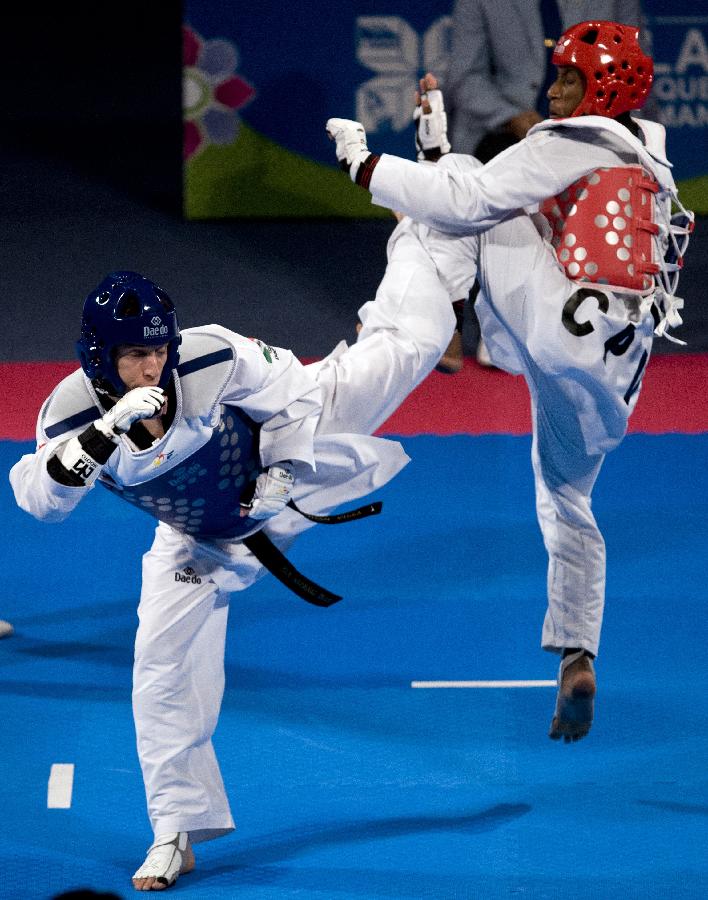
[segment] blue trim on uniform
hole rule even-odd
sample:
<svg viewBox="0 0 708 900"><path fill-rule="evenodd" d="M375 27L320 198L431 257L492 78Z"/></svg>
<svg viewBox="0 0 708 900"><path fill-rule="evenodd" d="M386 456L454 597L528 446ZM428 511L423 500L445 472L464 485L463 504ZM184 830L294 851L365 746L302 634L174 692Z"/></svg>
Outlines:
<svg viewBox="0 0 708 900"><path fill-rule="evenodd" d="M196 358L178 365L176 370L179 377L181 377L222 362L233 359L234 355L232 348L226 348Z"/></svg>
<svg viewBox="0 0 708 900"><path fill-rule="evenodd" d="M46 438L52 439L58 436L81 426L89 424L102 416L100 412L95 406L77 413L45 429Z"/></svg>
<svg viewBox="0 0 708 900"><path fill-rule="evenodd" d="M45 429L46 436L51 439L81 426L89 424L99 418L101 414L95 406L73 415ZM177 374L181 377L220 363L233 359L234 355L232 348L224 348L224 349L207 354L181 364L177 365Z"/></svg>

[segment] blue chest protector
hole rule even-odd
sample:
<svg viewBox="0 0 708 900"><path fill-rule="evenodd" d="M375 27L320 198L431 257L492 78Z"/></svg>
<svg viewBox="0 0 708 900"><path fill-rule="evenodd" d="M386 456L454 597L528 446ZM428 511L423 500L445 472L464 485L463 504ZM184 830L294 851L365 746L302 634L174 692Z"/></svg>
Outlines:
<svg viewBox="0 0 708 900"><path fill-rule="evenodd" d="M158 474L145 467L151 475L140 484L119 485L104 468L99 483L119 497L179 531L199 539L242 539L245 546L271 573L296 594L314 605L328 607L342 598L316 584L296 569L268 537L264 529L249 533L265 523L240 516L240 504L251 500L255 481L261 471L259 449L259 426L237 407L219 404L220 418L206 443L173 468ZM182 380L189 375L191 387L183 396L188 415L198 416L212 401L218 405L216 389L229 376L235 353L218 335L205 332L197 334L184 333L182 361L176 370ZM43 412L42 426L47 439L78 433L97 418L101 407L88 389L83 371L78 370L62 382ZM288 505L313 522L329 524L353 520L380 512L381 503L373 503L359 509L335 515L315 515L300 511L291 500ZM199 385L200 373L206 377Z"/></svg>
<svg viewBox="0 0 708 900"><path fill-rule="evenodd" d="M244 496L250 499L254 482L261 470L258 451L258 426L238 408L222 404L220 422L207 442L181 464L141 485L123 487L104 479L100 482L119 497L178 530L197 538L234 539L251 530L259 523L247 517L240 517L240 501Z"/></svg>

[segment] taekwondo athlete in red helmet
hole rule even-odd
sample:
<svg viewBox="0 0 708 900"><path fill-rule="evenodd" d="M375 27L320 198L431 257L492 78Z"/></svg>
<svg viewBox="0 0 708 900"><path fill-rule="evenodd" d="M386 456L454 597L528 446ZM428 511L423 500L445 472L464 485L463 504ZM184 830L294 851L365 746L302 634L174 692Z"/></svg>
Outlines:
<svg viewBox="0 0 708 900"><path fill-rule="evenodd" d="M591 511L591 493L606 453L620 444L638 397L655 335L675 340L667 331L681 323L682 300L676 296L679 272L694 217L681 206L665 150L665 131L662 125L629 115L642 106L651 89L654 65L638 44L638 28L607 21L585 21L570 28L558 39L553 60L559 75L548 91L550 118L533 127L525 138L482 166L475 158L448 153L433 167L370 152L360 123L330 118L326 129L336 144L337 157L354 181L371 191L374 203L400 211L432 228L426 251L437 254L434 236L445 249L437 261L441 280L453 283L462 272L477 269L481 290L477 305L482 335L496 367L525 376L531 396L533 431L532 452L537 514L548 556L547 609L542 630L542 647L561 656L558 693L549 736L569 743L585 736L592 725L596 685L593 661L598 653L605 597L605 543ZM445 125L440 98L417 133L441 145Z"/></svg>

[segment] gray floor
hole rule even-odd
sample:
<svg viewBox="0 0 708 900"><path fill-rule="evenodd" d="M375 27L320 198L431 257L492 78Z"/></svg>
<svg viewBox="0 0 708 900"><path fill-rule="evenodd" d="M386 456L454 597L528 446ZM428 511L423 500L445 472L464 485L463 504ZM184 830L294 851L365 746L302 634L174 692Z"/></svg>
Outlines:
<svg viewBox="0 0 708 900"><path fill-rule="evenodd" d="M137 270L160 282L176 301L183 326L214 322L292 349L299 357L323 356L341 338L352 339L358 306L374 294L385 265L385 244L394 222L324 220L184 222L169 199L169 178L174 183L175 173L152 163L141 169L135 157L122 167L117 160L109 168L61 154L18 146L0 150L2 307L5 325L0 331L0 358L7 360L72 359L83 297L109 271L120 268ZM656 352L708 352L708 305L703 287L708 277L708 238L703 220L695 233L679 292L686 298L685 326L679 334L690 343L686 349L657 340ZM476 339L475 317L469 315L465 335L467 351L473 351Z"/></svg>
<svg viewBox="0 0 708 900"><path fill-rule="evenodd" d="M83 298L108 270L135 269L161 283L177 303L183 327L214 321L294 350L299 356L320 356L343 337L353 337L357 306L373 295L385 264L385 244L394 222L298 221L240 221L184 222L179 216L107 180L56 159L6 152L2 166L3 200L0 206L4 326L0 334L0 355L5 360L72 359Z"/></svg>

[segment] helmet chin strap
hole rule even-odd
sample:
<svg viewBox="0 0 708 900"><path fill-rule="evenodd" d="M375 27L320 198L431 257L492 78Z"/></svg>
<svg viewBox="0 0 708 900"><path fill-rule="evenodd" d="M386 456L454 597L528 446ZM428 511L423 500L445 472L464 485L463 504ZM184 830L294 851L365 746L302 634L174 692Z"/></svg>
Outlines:
<svg viewBox="0 0 708 900"><path fill-rule="evenodd" d="M124 390L120 395L116 395L115 389L116 388L103 378L96 378L92 380L92 385L97 394L109 397L112 399L117 399L125 393Z"/></svg>

